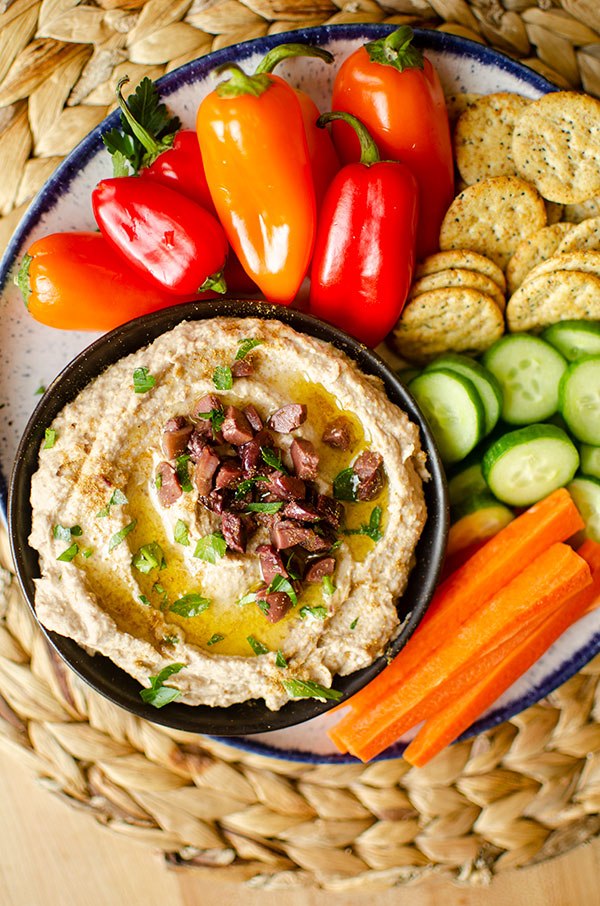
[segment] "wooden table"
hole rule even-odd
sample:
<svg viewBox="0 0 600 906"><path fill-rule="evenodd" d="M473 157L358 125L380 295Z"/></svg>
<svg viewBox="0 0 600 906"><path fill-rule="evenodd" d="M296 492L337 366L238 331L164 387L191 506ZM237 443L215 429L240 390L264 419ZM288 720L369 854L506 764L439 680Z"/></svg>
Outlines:
<svg viewBox="0 0 600 906"><path fill-rule="evenodd" d="M232 881L220 881L200 870L172 872L165 867L161 856L145 846L102 827L89 815L65 804L43 787L16 760L3 754L0 758L0 903L4 906L222 906L306 906L362 906L376 902L378 906L482 906L599 906L600 840L580 847L553 861L527 869L500 874L489 888L463 888L452 884L427 882L416 887L338 895L312 889L252 890Z"/></svg>

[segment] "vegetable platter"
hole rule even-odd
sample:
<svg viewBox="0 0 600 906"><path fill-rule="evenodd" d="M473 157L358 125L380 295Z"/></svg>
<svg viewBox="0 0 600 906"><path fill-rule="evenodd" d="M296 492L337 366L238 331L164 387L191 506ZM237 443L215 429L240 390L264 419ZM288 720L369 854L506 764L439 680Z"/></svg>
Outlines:
<svg viewBox="0 0 600 906"><path fill-rule="evenodd" d="M0 480L5 487L20 433L37 400L36 396L49 384L62 367L87 345L94 334L78 330L56 330L31 320L12 281L22 257L34 241L58 231L96 229L91 203L94 188L102 180L107 192L95 198L96 215L103 205L110 221L111 160L100 136L118 125L118 111L89 135L62 164L35 199L16 232L2 261L4 316L0 329L4 340L0 368L2 373ZM214 89L213 69L238 64L246 74L253 73L270 49L286 41L314 45L333 54L332 66L317 58L299 57L280 61L277 72L295 89L304 90L322 113L331 109L332 85L341 63L365 43L391 34L391 27L372 25L345 25L310 29L264 38L220 51L184 66L162 78L158 84L162 99L188 130L193 128L199 103ZM417 30L415 42L438 71L446 97L507 91L535 100L554 89L545 79L494 51L452 35ZM600 618L593 612L563 634L560 639L470 730L471 734L499 722L530 705L573 674L600 649ZM341 716L329 713L295 728L237 739L235 745L266 755L312 761L345 761L352 756L338 754L326 732ZM412 375L413 392L423 383L457 371L429 363L419 376ZM261 286L258 273L255 280L267 295L287 303L291 288ZM474 448L489 414L475 403ZM422 220L418 241L420 257L434 249L429 236L420 234L429 224ZM216 258L207 263L207 277L219 279L219 239L215 237ZM338 304L332 295L322 298L323 310L314 312L334 321L330 306ZM385 750L383 757L397 757L404 745L402 741ZM199 280L193 285L198 289L216 288ZM239 258L244 258L244 248L236 249ZM463 451L449 459L463 459ZM341 100L333 109L344 109ZM370 338L373 343L382 337Z"/></svg>

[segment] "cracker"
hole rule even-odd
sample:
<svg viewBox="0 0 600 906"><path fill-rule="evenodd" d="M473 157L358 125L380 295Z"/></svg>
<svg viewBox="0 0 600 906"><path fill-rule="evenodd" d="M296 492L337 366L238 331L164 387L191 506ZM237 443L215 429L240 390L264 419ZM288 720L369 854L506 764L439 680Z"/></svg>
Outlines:
<svg viewBox="0 0 600 906"><path fill-rule="evenodd" d="M500 92L482 97L467 107L458 120L454 133L454 144L456 165L461 176L467 184L472 184L491 177L518 175L512 156L512 136L515 124L526 107L532 103L530 99L508 92Z"/></svg>
<svg viewBox="0 0 600 906"><path fill-rule="evenodd" d="M447 109L449 122L451 130L455 127L456 123L463 112L467 109L482 96L476 93L459 93L446 96L445 100Z"/></svg>
<svg viewBox="0 0 600 906"><path fill-rule="evenodd" d="M546 211L543 199L532 185L519 178L503 176L484 180L469 187L454 199L445 215L440 232L440 249L464 248L471 249L489 257L504 270L519 243L546 225Z"/></svg>
<svg viewBox="0 0 600 906"><path fill-rule="evenodd" d="M581 273L585 273L600 277L600 252L588 250L577 250L553 255L545 261L536 266L527 276L524 283L526 283L540 275L559 271L563 272L568 271L577 271Z"/></svg>
<svg viewBox="0 0 600 906"><path fill-rule="evenodd" d="M496 303L503 312L505 308L506 301L503 293L496 282L490 277L472 270L460 268L450 268L420 278L413 283L408 298L412 298L422 293L441 288L447 288L461 286L474 288L489 295Z"/></svg>
<svg viewBox="0 0 600 906"><path fill-rule="evenodd" d="M562 240L556 251L560 253L578 250L600 250L600 217L589 218L572 227L566 236Z"/></svg>
<svg viewBox="0 0 600 906"><path fill-rule="evenodd" d="M432 254L423 259L417 266L415 273L415 279L419 279L428 275L437 273L444 270L457 268L475 271L491 278L499 287L503 294L506 289L506 282L502 270L490 258L468 249L452 249L447 251Z"/></svg>
<svg viewBox="0 0 600 906"><path fill-rule="evenodd" d="M542 228L519 244L508 264L506 272L506 277L509 294L513 294L533 268L552 256L556 251L568 232L573 229L573 225L566 223L556 223Z"/></svg>
<svg viewBox="0 0 600 906"><path fill-rule="evenodd" d="M578 204L569 204L564 206L562 220L574 223L579 223L589 218L600 216L600 198L591 198Z"/></svg>
<svg viewBox="0 0 600 906"><path fill-rule="evenodd" d="M506 311L508 327L510 331L538 331L558 321L568 319L584 319L593 320L600 319L600 278L589 274L576 271L557 271L539 275L525 282L509 300Z"/></svg>
<svg viewBox="0 0 600 906"><path fill-rule="evenodd" d="M567 204L580 203L600 193L600 101L588 95L572 91L550 92L529 105L522 113L515 127L512 144L512 153L519 175L533 184L547 200Z"/></svg>
<svg viewBox="0 0 600 906"><path fill-rule="evenodd" d="M504 332L504 320L500 309L490 296L475 289L464 286L433 290L420 294L406 304L400 319L392 333L392 339L400 355L407 360L420 365L428 363L441 354L450 351L476 355L489 348Z"/></svg>

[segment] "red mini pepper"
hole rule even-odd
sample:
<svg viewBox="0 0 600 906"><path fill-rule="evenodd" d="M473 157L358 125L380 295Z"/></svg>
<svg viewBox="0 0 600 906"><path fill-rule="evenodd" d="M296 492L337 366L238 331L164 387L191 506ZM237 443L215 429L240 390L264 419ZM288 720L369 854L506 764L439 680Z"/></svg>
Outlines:
<svg viewBox="0 0 600 906"><path fill-rule="evenodd" d="M311 273L310 308L311 313L342 328L372 348L385 337L399 317L410 287L414 267L418 204L418 188L416 180L409 168L399 162L381 161L376 146L367 129L352 115L333 111L320 117L319 124L323 125L332 120L342 119L355 130L361 145L361 161L344 166L334 178L325 196L319 220Z"/></svg>
<svg viewBox="0 0 600 906"><path fill-rule="evenodd" d="M332 105L334 109L354 114L364 123L375 141L383 158L400 161L408 165L417 178L420 196L420 215L417 240L417 254L420 258L437 250L439 246L439 230L446 211L454 196L454 170L451 139L443 90L437 73L432 65L412 44L413 31L409 26L403 26L384 38L367 44L350 55L341 66L333 86ZM347 124L340 122L333 125L334 142L343 163L358 160L360 151L356 136Z"/></svg>
<svg viewBox="0 0 600 906"><path fill-rule="evenodd" d="M136 317L185 301L151 285L132 269L113 250L98 232L58 232L36 240L27 251L20 268L17 281L22 292L30 315L42 324L61 329L107 331Z"/></svg>
<svg viewBox="0 0 600 906"><path fill-rule="evenodd" d="M132 176L125 176L101 180L92 192L92 204L96 221L106 241L146 279L158 287L178 295L193 295L211 290L222 294L226 289L223 273L228 247L224 231L214 216L191 199L168 187Z"/></svg>

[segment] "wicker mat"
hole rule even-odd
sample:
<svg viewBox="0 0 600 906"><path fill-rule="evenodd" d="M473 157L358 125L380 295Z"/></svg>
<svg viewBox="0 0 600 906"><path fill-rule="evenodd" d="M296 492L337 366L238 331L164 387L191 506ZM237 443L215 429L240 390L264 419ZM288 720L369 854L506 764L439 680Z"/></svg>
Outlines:
<svg viewBox="0 0 600 906"><path fill-rule="evenodd" d="M23 602L10 571L6 537L0 545L0 653L0 747L28 764L48 789L113 829L163 851L169 865L213 867L221 876L265 887L318 884L329 890L357 890L419 881L432 876L483 884L496 872L540 861L567 850L600 832L600 656L545 700L492 731L448 749L423 770L410 769L402 760L339 766L292 763L247 754L200 737L159 728L110 705L78 680L50 651ZM155 78L199 55L247 39L302 26L347 22L407 23L436 28L488 43L516 57L559 84L600 95L600 4L593 0L404 0L151 0L0 0L0 248L4 247L34 194L71 148L111 110L117 78L127 72L134 84L145 75Z"/></svg>

